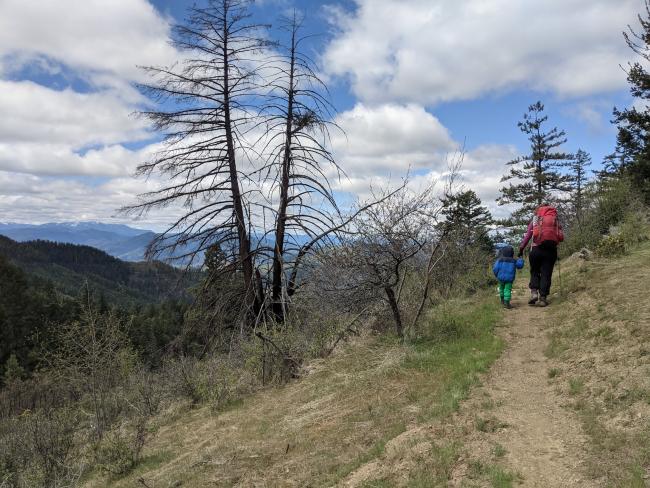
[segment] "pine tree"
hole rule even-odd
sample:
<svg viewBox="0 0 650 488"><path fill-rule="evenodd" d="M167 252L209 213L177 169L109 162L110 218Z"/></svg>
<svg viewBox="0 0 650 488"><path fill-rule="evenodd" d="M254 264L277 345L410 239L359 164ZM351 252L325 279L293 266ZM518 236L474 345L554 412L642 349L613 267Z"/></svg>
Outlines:
<svg viewBox="0 0 650 488"><path fill-rule="evenodd" d="M523 223L536 208L544 203L557 200L560 194L570 191L570 176L561 173L560 169L567 167L573 159L573 155L560 151L560 147L567 142L565 131L561 130L556 127L546 131L545 126L549 116L544 115L544 106L540 101L530 106L522 121L517 124L520 130L527 135L531 149L530 154L515 159L506 163L510 168L509 173L504 176L501 181L515 180L501 190L502 195L497 200L500 205L511 204L521 205L513 214L512 218L515 223Z"/></svg>
<svg viewBox="0 0 650 488"><path fill-rule="evenodd" d="M4 380L4 384L9 384L23 379L25 375L25 371L18 361L16 355L12 353L7 361L5 365L5 370L3 376Z"/></svg>
<svg viewBox="0 0 650 488"><path fill-rule="evenodd" d="M600 175L617 175L628 176L635 187L644 193L646 201L650 203L650 106L638 103L629 109L621 110L614 108L614 122L618 127L617 144L615 152L606 159L605 170ZM647 17L637 16L643 30L638 32L629 27L629 32L623 33L627 45L639 56L644 60L650 62L650 0L645 0L645 8ZM650 99L650 74L639 61L630 64L627 78L630 85L630 92L635 99L645 102Z"/></svg>
<svg viewBox="0 0 650 488"><path fill-rule="evenodd" d="M592 163L590 154L585 151L580 149L576 154L569 166L571 173L572 199L577 220L579 224L582 222L584 198L584 190L588 181L587 174L587 169Z"/></svg>
<svg viewBox="0 0 650 488"><path fill-rule="evenodd" d="M468 236L471 241L476 241L481 239L487 235L488 227L493 221L492 217L488 209L484 206L479 198L474 191L469 190L454 194L445 196L442 200L442 207L441 212L445 219L442 225L447 232L460 232Z"/></svg>

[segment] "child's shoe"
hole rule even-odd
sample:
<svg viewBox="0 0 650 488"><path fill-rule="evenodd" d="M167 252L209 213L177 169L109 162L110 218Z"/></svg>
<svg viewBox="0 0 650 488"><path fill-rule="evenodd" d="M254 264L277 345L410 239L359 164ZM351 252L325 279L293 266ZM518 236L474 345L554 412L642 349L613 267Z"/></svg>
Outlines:
<svg viewBox="0 0 650 488"><path fill-rule="evenodd" d="M545 296L541 296L539 300L538 306L543 307L544 307L548 306L548 302L546 297Z"/></svg>
<svg viewBox="0 0 650 488"><path fill-rule="evenodd" d="M533 305L537 302L539 298L538 291L533 289L531 291L531 297L528 302L529 305Z"/></svg>

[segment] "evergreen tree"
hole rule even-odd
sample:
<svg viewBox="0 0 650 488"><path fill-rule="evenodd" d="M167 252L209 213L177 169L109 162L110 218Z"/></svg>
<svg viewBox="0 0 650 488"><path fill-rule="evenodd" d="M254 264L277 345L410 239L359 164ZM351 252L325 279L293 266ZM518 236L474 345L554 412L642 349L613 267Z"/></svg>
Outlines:
<svg viewBox="0 0 650 488"><path fill-rule="evenodd" d="M575 157L571 162L569 166L571 173L572 199L575 211L576 218L579 224L582 221L584 202L584 190L588 181L587 174L587 168L592 164L591 156L585 151L581 149L576 153Z"/></svg>
<svg viewBox="0 0 650 488"><path fill-rule="evenodd" d="M488 227L493 221L492 217L489 211L482 203L474 191L468 190L457 194L447 195L442 199L442 208L441 212L445 219L441 226L446 233L454 233L466 236L469 242L485 241L488 231Z"/></svg>
<svg viewBox="0 0 650 488"><path fill-rule="evenodd" d="M617 144L615 152L606 159L605 170L600 174L605 176L610 175L628 176L635 187L643 192L646 202L650 202L650 109L646 103L636 103L633 107L624 110L614 109L614 122L618 127ZM629 27L629 32L624 32L625 41L634 52L644 60L650 62L650 0L645 0L645 8L647 17L638 16L642 31L638 32ZM650 99L650 72L638 61L630 64L627 78L630 85L630 92L637 101L644 102Z"/></svg>
<svg viewBox="0 0 650 488"><path fill-rule="evenodd" d="M555 127L546 131L545 126L549 116L544 115L544 106L540 101L530 106L522 121L517 124L520 130L527 135L531 149L530 154L519 157L507 163L510 168L509 173L502 177L502 181L515 180L501 190L502 195L497 200L500 205L511 204L517 204L521 206L512 215L514 223L523 223L536 208L546 202L557 200L559 194L570 191L570 176L561 173L560 170L568 166L574 156L563 152L559 148L567 142L566 132Z"/></svg>
<svg viewBox="0 0 650 488"><path fill-rule="evenodd" d="M13 383L22 380L25 376L25 370L20 364L15 354L12 353L7 361L5 365L5 370L3 376L5 385Z"/></svg>

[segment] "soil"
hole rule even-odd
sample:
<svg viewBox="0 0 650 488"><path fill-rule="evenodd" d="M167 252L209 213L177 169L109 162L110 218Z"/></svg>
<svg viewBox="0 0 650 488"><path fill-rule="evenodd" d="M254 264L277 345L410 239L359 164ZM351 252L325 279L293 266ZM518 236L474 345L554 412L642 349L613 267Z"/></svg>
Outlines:
<svg viewBox="0 0 650 488"><path fill-rule="evenodd" d="M506 451L499 463L518 475L523 487L596 487L596 482L583 476L588 441L582 432L579 419L568 407L569 400L549 381L550 362L543 353L548 341L545 332L551 309L528 305L525 284L520 282L517 286L512 310L507 311L507 318L500 332L507 345L502 357L496 362L480 387L475 389L468 400L463 404L453 420L456 427L461 427L466 434L463 440L467 457L455 466L451 486L461 486L469 471L469 463L473 460L494 460L494 447L500 444ZM482 429L476 427L480 421Z"/></svg>

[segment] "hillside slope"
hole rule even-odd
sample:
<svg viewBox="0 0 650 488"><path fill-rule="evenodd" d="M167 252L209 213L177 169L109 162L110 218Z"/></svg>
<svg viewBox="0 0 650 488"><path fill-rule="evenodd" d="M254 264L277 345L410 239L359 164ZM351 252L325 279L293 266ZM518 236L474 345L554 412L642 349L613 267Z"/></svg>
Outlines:
<svg viewBox="0 0 650 488"><path fill-rule="evenodd" d="M222 412L182 407L157 419L144 462L125 478L107 480L97 472L87 480L86 486L232 486L485 487L533 486L646 487L650 470L650 323L650 304L645 296L650 274L650 244L646 244L621 259L566 260L562 265L562 280L557 272L552 306L543 310L525 305L525 277L518 279L513 311L501 311L492 293L431 311L423 340L404 345L367 336L343 347L333 358L311 364L302 379L281 388L265 390ZM489 370L505 342L506 350Z"/></svg>
<svg viewBox="0 0 650 488"><path fill-rule="evenodd" d="M124 262L94 247L43 241L17 242L0 235L0 254L31 275L52 282L58 291L76 297L86 282L110 303L125 305L157 302L170 298L187 298L187 287L195 282L195 276L185 275L179 270L160 262Z"/></svg>

